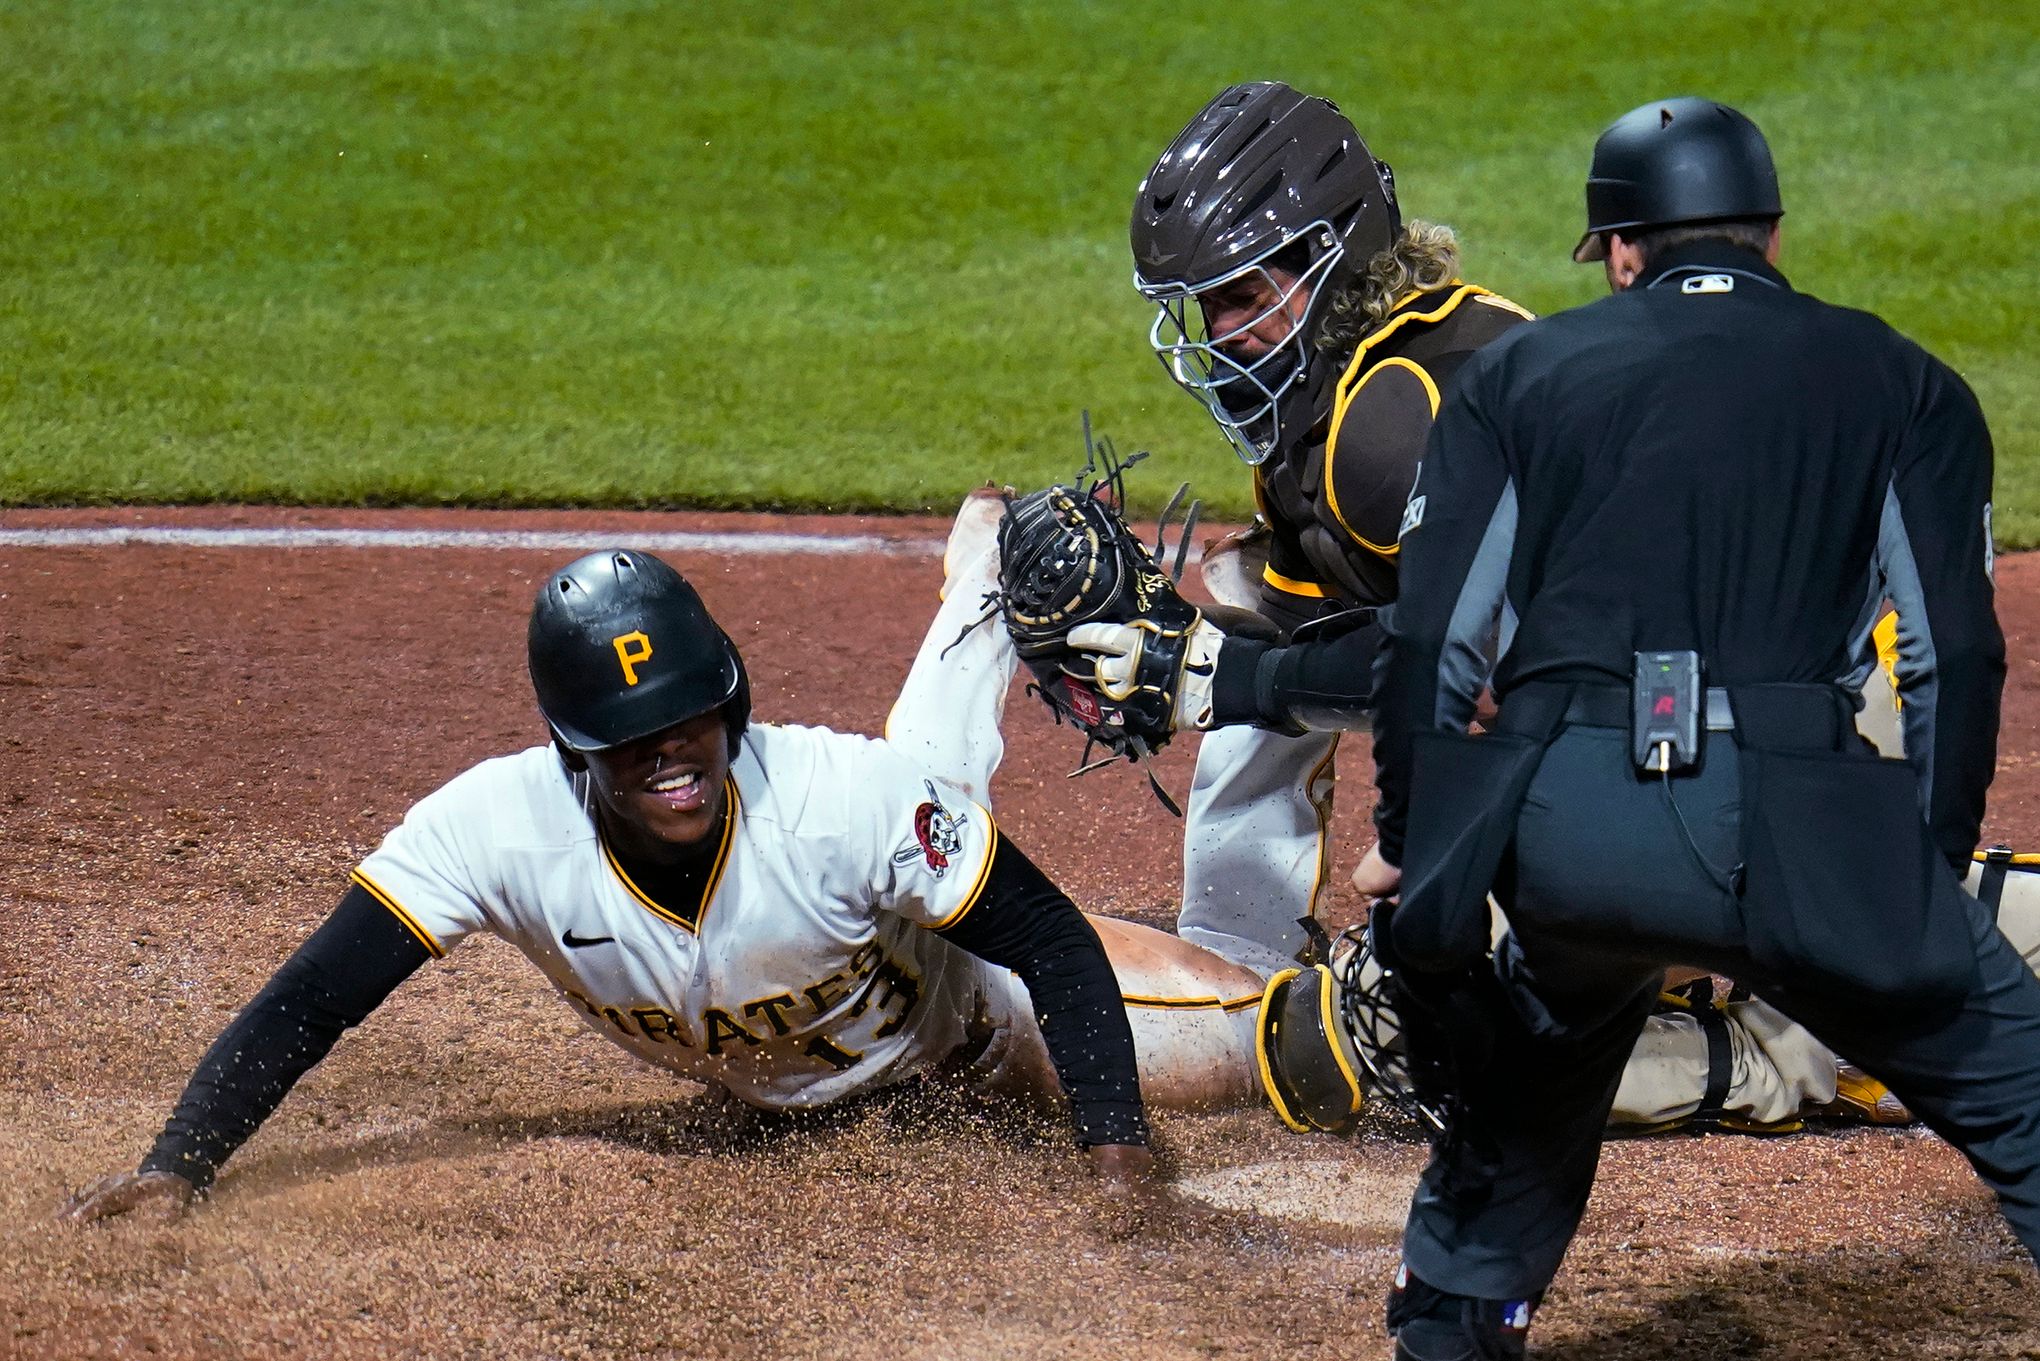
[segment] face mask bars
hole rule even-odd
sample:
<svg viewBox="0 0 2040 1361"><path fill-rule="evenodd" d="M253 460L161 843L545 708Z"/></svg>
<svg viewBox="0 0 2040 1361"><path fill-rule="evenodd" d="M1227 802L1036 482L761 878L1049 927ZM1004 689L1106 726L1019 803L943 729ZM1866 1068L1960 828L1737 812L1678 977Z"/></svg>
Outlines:
<svg viewBox="0 0 2040 1361"><path fill-rule="evenodd" d="M1283 398L1303 379L1308 360L1306 323L1316 301L1317 288L1344 254L1344 243L1330 223L1321 220L1225 275L1195 284L1147 284L1136 271L1134 284L1159 309L1149 335L1150 344L1174 381L1202 402L1245 464L1256 467L1272 455L1282 436L1278 408ZM1248 320L1215 337L1208 334L1199 296L1257 273L1275 298L1267 307ZM1268 262L1283 249L1316 233L1330 245L1284 288L1269 270ZM1260 357L1242 363L1222 349L1278 316L1293 318L1289 334ZM1291 304L1308 290L1301 317Z"/></svg>

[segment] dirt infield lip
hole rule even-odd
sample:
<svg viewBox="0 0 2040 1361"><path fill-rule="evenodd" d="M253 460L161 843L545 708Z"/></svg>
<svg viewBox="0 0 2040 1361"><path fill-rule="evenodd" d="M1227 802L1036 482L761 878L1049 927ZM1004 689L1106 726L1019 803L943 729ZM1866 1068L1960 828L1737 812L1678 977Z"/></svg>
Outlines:
<svg viewBox="0 0 2040 1361"><path fill-rule="evenodd" d="M747 556L778 554L939 556L950 526L948 517L790 514L683 510L494 510L463 508L311 508L264 506L140 506L0 510L0 549L107 547L134 544L168 547L293 549L450 549L574 551L624 544L649 550ZM1203 544L1234 527L1202 523L1185 561L1201 561ZM1151 535L1152 521L1135 526Z"/></svg>
<svg viewBox="0 0 2040 1361"><path fill-rule="evenodd" d="M939 543L948 530L948 517L753 513L694 510L503 510L450 507L385 508L198 505L192 506L48 507L0 509L0 532L70 529L124 530L134 533L162 530L259 530L364 531L426 533L566 535L672 533L841 537L859 535L885 545Z"/></svg>
<svg viewBox="0 0 2040 1361"><path fill-rule="evenodd" d="M935 556L943 549L940 538L892 539L867 534L825 535L776 532L632 531L625 533L609 528L578 530L488 530L315 527L67 526L32 528L0 528L0 547L107 547L133 544L166 547L299 549L348 549L381 548L595 550L619 543L640 549L740 556L764 553L807 553L837 555Z"/></svg>

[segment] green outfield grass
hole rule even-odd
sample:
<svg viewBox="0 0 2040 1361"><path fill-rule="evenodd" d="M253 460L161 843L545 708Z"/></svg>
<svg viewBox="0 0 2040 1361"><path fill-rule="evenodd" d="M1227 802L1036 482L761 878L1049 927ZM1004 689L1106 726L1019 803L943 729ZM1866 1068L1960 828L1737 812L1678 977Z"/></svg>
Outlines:
<svg viewBox="0 0 2040 1361"><path fill-rule="evenodd" d="M1186 476L1221 513L1246 510L1245 478L1199 409L1167 383L1144 341L1147 311L1130 289L1123 227L1133 185L1166 138L1224 81L1272 75L1337 96L1395 168L1409 210L1462 229L1473 276L1542 311L1594 297L1599 271L1568 263L1591 140L1616 113L1657 94L1710 93L1750 110L1774 140L1789 206L1786 269L1803 288L1881 312L1958 366L1978 389L1999 438L1999 532L2012 544L2040 543L2040 351L2035 344L2040 242L2040 39L2018 5L1666 3L1249 4L1114 7L1037 2L726 4L385 0L21 0L0 10L0 194L0 502L241 501L939 508L980 479L1038 483L1071 468L1080 407L1125 445L1153 446L1161 471L1140 481L1150 506Z"/></svg>

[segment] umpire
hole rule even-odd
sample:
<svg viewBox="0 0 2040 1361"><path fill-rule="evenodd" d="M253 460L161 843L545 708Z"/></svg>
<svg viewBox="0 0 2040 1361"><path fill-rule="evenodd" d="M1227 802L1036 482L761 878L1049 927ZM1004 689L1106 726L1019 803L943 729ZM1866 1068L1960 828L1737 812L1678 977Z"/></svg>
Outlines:
<svg viewBox="0 0 2040 1361"><path fill-rule="evenodd" d="M1706 967L1749 984L1879 1079L1973 1161L2025 1245L2040 1250L2040 984L1957 881L1974 848L1993 767L2005 660L1992 598L1991 442L1975 398L1954 372L1874 317L1798 294L1776 268L1782 210L1769 147L1749 118L1716 102L1684 97L1643 105L1608 127L1595 147L1579 261L1604 261L1614 296L1514 330L1474 357L1444 402L1402 524L1402 594L1387 624L1376 719L1381 848L1403 871L1401 905L1376 917L1375 946L1401 987L1413 1063L1447 1118L1413 1202L1388 1323L1410 1361L1523 1356L1524 1333L1583 1213L1620 1071L1671 963ZM1852 694L1872 661L1868 632L1884 600L1898 609L1907 762L1881 760L1854 734ZM1488 963L1483 897L1493 888L1513 930ZM1492 734L1466 735L1484 682L1501 706Z"/></svg>

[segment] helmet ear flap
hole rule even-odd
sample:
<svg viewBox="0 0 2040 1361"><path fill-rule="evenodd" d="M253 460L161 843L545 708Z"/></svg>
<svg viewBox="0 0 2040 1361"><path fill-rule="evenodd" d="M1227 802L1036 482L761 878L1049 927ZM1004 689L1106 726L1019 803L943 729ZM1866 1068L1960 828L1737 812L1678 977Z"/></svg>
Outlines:
<svg viewBox="0 0 2040 1361"><path fill-rule="evenodd" d="M750 721L752 706L752 693L747 669L733 641L724 633L722 641L737 674L736 686L730 697L721 707L728 736L729 755L733 761L739 753L742 736Z"/></svg>

